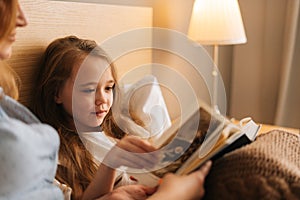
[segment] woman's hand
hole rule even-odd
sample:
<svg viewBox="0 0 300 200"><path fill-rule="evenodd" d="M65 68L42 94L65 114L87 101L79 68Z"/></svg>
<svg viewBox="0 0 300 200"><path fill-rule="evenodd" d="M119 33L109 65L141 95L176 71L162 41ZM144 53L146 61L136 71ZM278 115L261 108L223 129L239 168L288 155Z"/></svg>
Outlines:
<svg viewBox="0 0 300 200"><path fill-rule="evenodd" d="M184 176L179 176L172 174L168 174L163 178L161 183L158 188L157 192L152 195L149 199L150 200L173 199L186 199L184 200L200 199L203 197L204 193L204 189L203 185L204 185L205 178L209 171L211 166L211 161L208 161L201 169L188 175Z"/></svg>
<svg viewBox="0 0 300 200"><path fill-rule="evenodd" d="M141 185L125 185L127 186L122 186L115 189L109 193L98 199L96 200L143 200L147 199L149 195L153 194L154 191L155 193L155 188L152 188Z"/></svg>

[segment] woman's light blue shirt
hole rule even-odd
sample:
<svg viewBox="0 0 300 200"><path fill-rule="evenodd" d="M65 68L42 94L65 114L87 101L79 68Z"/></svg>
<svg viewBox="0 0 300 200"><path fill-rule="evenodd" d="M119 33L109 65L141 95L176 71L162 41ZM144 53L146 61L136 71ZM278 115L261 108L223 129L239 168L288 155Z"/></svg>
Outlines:
<svg viewBox="0 0 300 200"><path fill-rule="evenodd" d="M30 200L41 199L45 200L60 199L64 199L61 190L52 184L55 176L57 166L59 143L59 138L57 132L51 127L42 123L25 107L5 94L0 86L0 199L11 199Z"/></svg>

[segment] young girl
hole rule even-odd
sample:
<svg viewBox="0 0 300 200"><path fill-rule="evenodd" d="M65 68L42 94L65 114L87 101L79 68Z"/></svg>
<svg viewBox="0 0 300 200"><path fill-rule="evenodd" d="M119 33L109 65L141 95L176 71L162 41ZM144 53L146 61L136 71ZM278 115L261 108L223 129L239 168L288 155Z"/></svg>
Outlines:
<svg viewBox="0 0 300 200"><path fill-rule="evenodd" d="M55 40L49 45L44 54L39 75L39 79L37 84L36 99L33 109L39 118L44 122L48 123L57 129L60 136L61 142L59 154L59 165L56 177L58 180L70 186L73 190L73 197L77 199L81 197L86 188L95 177L100 162L102 162L105 155L125 133L119 128L115 124L112 114L112 107L114 99L114 95L117 91L116 74L114 67L105 53L94 41L80 39L74 36L71 36ZM114 168L124 165L137 168L141 168L153 165L154 160L152 155L143 155L143 159L138 159L139 155L123 155L117 150L111 151L105 160L105 164L109 167L100 166L100 172L97 179L99 183L107 183L101 185L101 193L98 188L98 194L104 194L112 190L116 174ZM131 152L145 153L156 150L149 143L136 137L128 136L117 143L117 146ZM103 134L102 129L107 136L111 137L107 137ZM101 174L106 176L101 178Z"/></svg>

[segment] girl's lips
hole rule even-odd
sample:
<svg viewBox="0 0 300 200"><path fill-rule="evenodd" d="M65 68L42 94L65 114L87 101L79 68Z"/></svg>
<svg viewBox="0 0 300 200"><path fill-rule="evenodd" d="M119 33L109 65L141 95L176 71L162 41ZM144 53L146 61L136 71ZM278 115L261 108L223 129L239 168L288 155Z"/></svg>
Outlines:
<svg viewBox="0 0 300 200"><path fill-rule="evenodd" d="M97 111L93 113L97 115L95 116L101 116L106 114L108 112L105 110L100 110L102 111Z"/></svg>

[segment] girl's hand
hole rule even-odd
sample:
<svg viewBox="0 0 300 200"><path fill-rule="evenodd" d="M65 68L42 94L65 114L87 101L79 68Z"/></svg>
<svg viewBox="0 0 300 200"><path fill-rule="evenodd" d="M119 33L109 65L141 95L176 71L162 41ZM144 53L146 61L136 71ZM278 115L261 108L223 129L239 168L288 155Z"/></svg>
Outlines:
<svg viewBox="0 0 300 200"><path fill-rule="evenodd" d="M126 136L117 142L117 144L108 152L100 166L94 179L85 191L82 199L95 199L100 197L107 198L107 193L110 192L109 195L110 195L108 199L145 199L148 193L150 194L149 188L142 186L135 186L121 187L113 191L113 189L116 173L115 169L121 166L126 166L134 168L141 168L146 169L149 167L153 167L157 160L154 154L149 152L155 151L155 148L147 141L139 138L135 136ZM152 188L152 194L154 191Z"/></svg>
<svg viewBox="0 0 300 200"><path fill-rule="evenodd" d="M154 151L156 150L149 142L140 138L136 136L125 136L125 137L118 141L117 143L106 156L104 160L104 164L112 168L117 168L121 166L125 166L133 168L137 168L141 169L142 168L149 169L153 167L157 162L158 161L157 156L156 156Z"/></svg>

